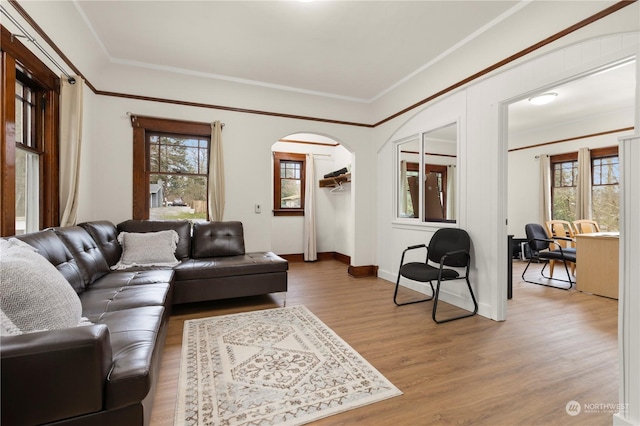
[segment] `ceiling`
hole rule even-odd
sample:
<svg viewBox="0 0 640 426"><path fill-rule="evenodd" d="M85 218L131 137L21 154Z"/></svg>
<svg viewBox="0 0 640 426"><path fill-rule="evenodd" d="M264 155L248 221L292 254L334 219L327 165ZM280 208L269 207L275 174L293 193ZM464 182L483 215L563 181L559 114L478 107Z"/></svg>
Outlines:
<svg viewBox="0 0 640 426"><path fill-rule="evenodd" d="M116 1L74 0L75 7L111 63L168 71L362 102L372 102L414 75L437 62L526 6L528 1L435 1ZM626 66L550 89L559 93L558 100L550 105L535 107L524 101L511 105L509 119L511 132L525 131L533 126L547 125L634 105L634 66Z"/></svg>
<svg viewBox="0 0 640 426"><path fill-rule="evenodd" d="M636 61L628 61L623 63L561 85L544 90L540 93L553 92L558 95L554 102L544 105L532 105L527 98L509 105L509 127L511 133L515 133L531 131L542 126L550 128L561 124L580 120L602 114L633 108L635 100L635 89Z"/></svg>
<svg viewBox="0 0 640 426"><path fill-rule="evenodd" d="M74 4L111 62L155 69L169 70L183 73L341 98L355 101L370 102L409 77L437 61L523 7L520 1L310 1L99 1L75 0Z"/></svg>

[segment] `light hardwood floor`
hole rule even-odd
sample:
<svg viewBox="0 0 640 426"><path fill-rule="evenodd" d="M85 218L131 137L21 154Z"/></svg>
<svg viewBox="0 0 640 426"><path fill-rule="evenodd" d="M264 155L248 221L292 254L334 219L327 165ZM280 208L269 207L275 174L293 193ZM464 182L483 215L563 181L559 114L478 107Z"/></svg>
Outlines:
<svg viewBox="0 0 640 426"><path fill-rule="evenodd" d="M313 263L290 263L289 291L286 297L286 306L305 305L401 390L404 395L317 421L313 425L491 425L607 425L612 423L612 414L601 405L618 403L617 301L571 290L564 291L521 282L520 275L523 266L518 261L514 266L514 298L508 302L508 317L506 322L497 322L478 316L438 325L431 320L431 302L397 307L392 302L393 284L378 278L350 278L344 265L333 260ZM175 307L171 318L151 420L152 426L172 425L176 400L183 322L188 319L278 307L282 305L283 295L264 296ZM594 411L571 416L566 413L566 404L573 400ZM442 302L443 316L456 309ZM410 297L413 293L406 289L403 294Z"/></svg>

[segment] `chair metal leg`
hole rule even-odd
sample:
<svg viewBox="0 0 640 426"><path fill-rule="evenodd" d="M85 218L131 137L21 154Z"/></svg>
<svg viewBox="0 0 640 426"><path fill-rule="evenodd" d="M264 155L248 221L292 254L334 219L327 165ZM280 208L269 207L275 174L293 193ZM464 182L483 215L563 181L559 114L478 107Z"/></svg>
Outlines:
<svg viewBox="0 0 640 426"><path fill-rule="evenodd" d="M527 270L530 265L533 258L530 258L529 261L522 274L522 278L525 282L538 285L554 288L565 290L571 289L573 285L567 264L567 262L563 260L564 267L566 272L569 279L565 280L558 278L553 278L553 276L544 276L544 270L549 262L546 262L541 271L541 276L546 279L560 281L569 283L568 287L554 285L541 283L536 281L531 281L526 279L525 276Z"/></svg>
<svg viewBox="0 0 640 426"><path fill-rule="evenodd" d="M397 301L397 297L401 276L399 273L398 276L396 283L394 294L394 299L393 297L394 302L397 306L401 306L418 303L429 301L433 299L434 289L432 284L430 281L429 283L431 287L432 291L432 296L428 298L424 299L406 302L400 303Z"/></svg>
<svg viewBox="0 0 640 426"><path fill-rule="evenodd" d="M441 281L438 281L434 297L434 301L432 311L432 317L433 321L439 324L448 322L456 320L473 316L477 314L478 308L478 304L473 292L471 285L469 281L468 276L465 276L466 283L472 299L474 306L474 310L470 313L442 320L436 319L436 314L439 295Z"/></svg>

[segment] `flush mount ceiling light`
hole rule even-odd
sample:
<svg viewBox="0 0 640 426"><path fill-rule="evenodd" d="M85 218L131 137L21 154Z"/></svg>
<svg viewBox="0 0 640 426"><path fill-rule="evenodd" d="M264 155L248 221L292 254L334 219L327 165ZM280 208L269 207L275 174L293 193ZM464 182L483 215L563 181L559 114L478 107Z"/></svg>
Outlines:
<svg viewBox="0 0 640 426"><path fill-rule="evenodd" d="M530 103L534 104L535 105L542 105L547 104L554 101L557 98L558 94L554 92L548 92L540 95L534 96L528 99Z"/></svg>

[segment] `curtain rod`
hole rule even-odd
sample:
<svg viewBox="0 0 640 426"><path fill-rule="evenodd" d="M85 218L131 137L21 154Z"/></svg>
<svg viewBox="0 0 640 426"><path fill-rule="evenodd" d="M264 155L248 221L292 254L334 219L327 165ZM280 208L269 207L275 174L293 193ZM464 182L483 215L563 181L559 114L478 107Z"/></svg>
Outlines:
<svg viewBox="0 0 640 426"><path fill-rule="evenodd" d="M138 116L137 114L132 113L129 111L127 111L125 115L131 119ZM225 126L225 123L220 122L222 123L220 123L222 130ZM177 120L175 119L167 118L164 120ZM190 122L193 123L200 123L198 122ZM180 121L182 121L181 119Z"/></svg>
<svg viewBox="0 0 640 426"><path fill-rule="evenodd" d="M1 12L24 34L22 35L18 35L12 34L12 37L24 37L34 44L55 66L66 76L70 84L75 84L76 80L41 46L34 37L30 35L26 29L10 15L4 7L0 5Z"/></svg>

